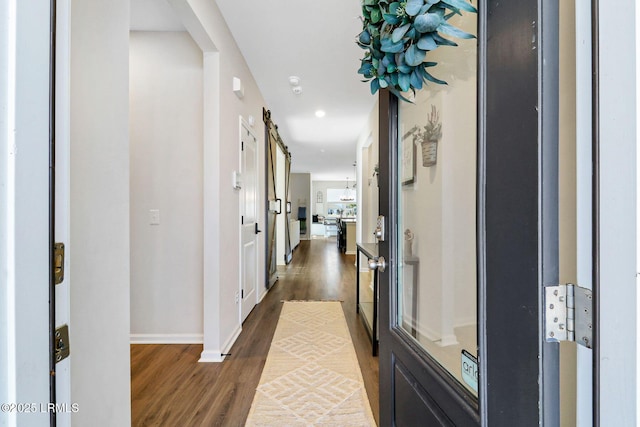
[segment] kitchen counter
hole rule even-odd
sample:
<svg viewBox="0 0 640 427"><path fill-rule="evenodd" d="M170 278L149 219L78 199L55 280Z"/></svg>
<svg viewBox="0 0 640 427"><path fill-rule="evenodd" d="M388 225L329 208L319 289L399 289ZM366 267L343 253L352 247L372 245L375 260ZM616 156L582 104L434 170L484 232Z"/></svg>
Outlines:
<svg viewBox="0 0 640 427"><path fill-rule="evenodd" d="M334 236L338 235L338 230L337 219L335 218L325 217L324 221L325 233L325 237Z"/></svg>
<svg viewBox="0 0 640 427"><path fill-rule="evenodd" d="M342 218L338 220L338 245L339 249L347 254L352 255L356 254L356 222L357 222L355 218Z"/></svg>

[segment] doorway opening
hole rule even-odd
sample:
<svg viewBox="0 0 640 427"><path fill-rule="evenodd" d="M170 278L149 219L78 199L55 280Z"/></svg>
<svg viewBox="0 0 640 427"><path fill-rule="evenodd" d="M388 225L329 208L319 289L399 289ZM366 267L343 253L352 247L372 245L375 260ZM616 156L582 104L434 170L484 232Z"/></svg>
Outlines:
<svg viewBox="0 0 640 427"><path fill-rule="evenodd" d="M203 314L203 161L203 53L187 32L131 31L130 36L130 149L131 323L132 342L138 343L163 341L202 342Z"/></svg>

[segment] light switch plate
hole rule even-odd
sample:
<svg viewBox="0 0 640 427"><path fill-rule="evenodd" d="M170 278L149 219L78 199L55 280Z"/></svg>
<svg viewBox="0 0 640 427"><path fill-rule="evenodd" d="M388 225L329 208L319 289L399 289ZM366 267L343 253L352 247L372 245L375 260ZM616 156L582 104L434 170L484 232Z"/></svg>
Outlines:
<svg viewBox="0 0 640 427"><path fill-rule="evenodd" d="M237 171L233 171L232 178L232 184L234 189L241 189L242 187L242 175L241 173Z"/></svg>
<svg viewBox="0 0 640 427"><path fill-rule="evenodd" d="M159 209L153 209L149 210L149 219L150 225L159 225L160 223L160 213Z"/></svg>

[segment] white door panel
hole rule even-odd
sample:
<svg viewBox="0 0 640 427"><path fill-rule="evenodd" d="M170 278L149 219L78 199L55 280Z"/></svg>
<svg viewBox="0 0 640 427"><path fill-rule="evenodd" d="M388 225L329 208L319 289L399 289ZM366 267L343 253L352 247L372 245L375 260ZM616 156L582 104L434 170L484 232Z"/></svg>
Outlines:
<svg viewBox="0 0 640 427"><path fill-rule="evenodd" d="M242 217L241 232L241 274L239 295L240 305L240 321L243 322L256 304L257 300L257 288L258 284L257 263L258 256L257 251L258 232L257 211L258 189L258 178L257 174L258 166L257 141L243 122L241 128L242 145L241 160L241 174L242 178L241 199L241 213Z"/></svg>

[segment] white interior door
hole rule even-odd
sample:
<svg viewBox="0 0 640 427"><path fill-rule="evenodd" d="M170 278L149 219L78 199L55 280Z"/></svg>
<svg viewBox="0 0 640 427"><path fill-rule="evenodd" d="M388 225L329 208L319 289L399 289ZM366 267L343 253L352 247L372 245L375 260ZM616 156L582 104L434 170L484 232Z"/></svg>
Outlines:
<svg viewBox="0 0 640 427"><path fill-rule="evenodd" d="M49 425L50 413L45 409L49 399L50 370L49 361L49 277L49 177L49 81L50 33L48 4L17 1L3 1L0 7L0 20L3 24L0 33L0 246L0 404L0 426Z"/></svg>
<svg viewBox="0 0 640 427"><path fill-rule="evenodd" d="M241 174L242 178L241 199L241 275L239 295L240 303L240 321L243 322L256 304L257 300L258 274L257 270L258 262L258 236L259 228L257 215L258 207L258 176L257 172L258 166L257 139L243 122L241 128L242 147L241 158Z"/></svg>
<svg viewBox="0 0 640 427"><path fill-rule="evenodd" d="M286 240L287 236L285 228L286 226L286 203L287 199L286 192L286 156L281 147L277 144L276 151L276 169L275 173L276 185L276 197L278 213L276 217L276 240L277 266L286 266L286 261L285 257L286 253Z"/></svg>

